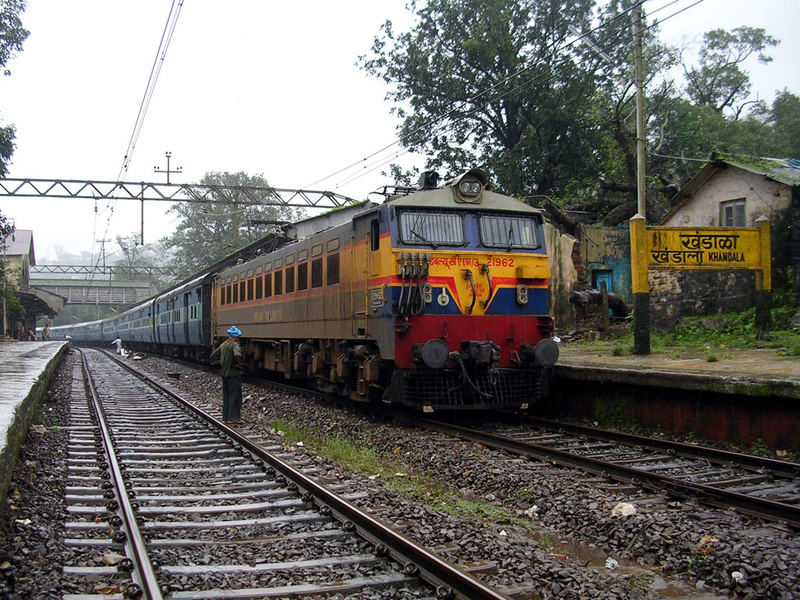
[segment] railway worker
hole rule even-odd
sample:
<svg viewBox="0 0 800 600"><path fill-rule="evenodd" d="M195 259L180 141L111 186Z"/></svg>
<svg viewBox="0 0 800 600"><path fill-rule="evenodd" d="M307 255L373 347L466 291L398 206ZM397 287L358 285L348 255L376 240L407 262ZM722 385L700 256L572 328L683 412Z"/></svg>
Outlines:
<svg viewBox="0 0 800 600"><path fill-rule="evenodd" d="M50 333L49 323L46 323L46 324L42 331L42 337L43 341L50 341L51 337L51 331Z"/></svg>
<svg viewBox="0 0 800 600"><path fill-rule="evenodd" d="M242 402L241 371L242 352L239 343L241 332L235 325L227 331L229 338L213 351L210 358L213 364L221 364L221 371L223 395L223 401L222 416L225 423L239 422Z"/></svg>
<svg viewBox="0 0 800 600"><path fill-rule="evenodd" d="M122 355L123 353L122 345L122 341L118 336L112 343L112 345L115 345L117 354Z"/></svg>

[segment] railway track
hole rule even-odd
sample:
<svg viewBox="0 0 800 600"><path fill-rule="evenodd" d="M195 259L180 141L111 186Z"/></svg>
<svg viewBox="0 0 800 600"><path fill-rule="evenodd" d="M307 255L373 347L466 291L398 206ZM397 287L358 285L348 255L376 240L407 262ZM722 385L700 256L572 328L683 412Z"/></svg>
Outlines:
<svg viewBox="0 0 800 600"><path fill-rule="evenodd" d="M415 420L421 426L517 454L559 465L573 467L612 480L626 482L678 498L693 499L712 506L735 510L769 520L783 522L795 529L800 529L800 464L600 429L539 419L513 416L523 424L504 427L491 433L426 419Z"/></svg>
<svg viewBox="0 0 800 600"><path fill-rule="evenodd" d="M64 568L64 574L81 592L63 595L64 600L142 598L183 600L286 597L391 598L506 598L475 578L386 527L279 458L276 454L229 428L164 389L142 379L98 351L84 351L82 373L74 372L68 465L66 545L73 549L74 563Z"/></svg>

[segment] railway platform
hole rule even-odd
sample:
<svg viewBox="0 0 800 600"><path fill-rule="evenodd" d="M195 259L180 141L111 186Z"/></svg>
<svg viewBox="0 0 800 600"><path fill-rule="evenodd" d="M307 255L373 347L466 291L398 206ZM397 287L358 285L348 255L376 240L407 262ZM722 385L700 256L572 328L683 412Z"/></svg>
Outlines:
<svg viewBox="0 0 800 600"><path fill-rule="evenodd" d="M610 348L599 349L588 346L572 346L562 343L555 374L565 379L625 383L691 391L715 392L749 396L773 396L800 399L800 357L780 355L775 349L720 349L713 352L675 355L667 354L633 355L615 356Z"/></svg>
<svg viewBox="0 0 800 600"><path fill-rule="evenodd" d="M711 441L749 446L766 445L771 448L800 452L800 357L782 355L775 349L716 349L712 352L678 355L662 354L614 356L612 349L587 346L571 346L567 343L560 346L560 357L556 367L549 410L611 426L633 423L667 432L679 432Z"/></svg>
<svg viewBox="0 0 800 600"><path fill-rule="evenodd" d="M44 342L0 342L0 503L4 500L14 469L20 446L44 398L51 378L63 355L69 349L69 343L56 341Z"/></svg>

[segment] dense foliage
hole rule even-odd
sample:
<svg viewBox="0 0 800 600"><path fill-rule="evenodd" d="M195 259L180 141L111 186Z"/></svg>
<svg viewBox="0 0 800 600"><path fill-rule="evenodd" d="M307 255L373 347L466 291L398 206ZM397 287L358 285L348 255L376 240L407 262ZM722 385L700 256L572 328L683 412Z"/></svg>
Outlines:
<svg viewBox="0 0 800 600"><path fill-rule="evenodd" d="M267 232L263 221L292 221L298 217L297 211L285 207L247 204L247 196L238 190L243 187L270 188L269 184L260 173L252 176L245 173L209 172L198 184L204 186L212 186L212 193L200 202L183 202L172 206L169 212L176 214L178 221L174 234L164 237L160 242L169 256L169 263L176 279L183 279L200 272L221 259L263 237Z"/></svg>
<svg viewBox="0 0 800 600"><path fill-rule="evenodd" d="M23 28L20 17L26 6L25 0L0 0L0 68L5 76L11 75L6 65L13 56L22 49L22 44L30 33ZM4 177L8 171L8 165L14 150L15 129L13 125L8 125L0 128L0 177Z"/></svg>
<svg viewBox="0 0 800 600"><path fill-rule="evenodd" d="M633 215L636 207L635 96L632 29L635 0L412 0L408 7L418 17L412 29L398 33L388 20L382 27L369 53L359 58L360 68L389 84L387 96L401 122L398 128L403 146L431 157L425 165L451 176L476 166L486 169L500 190L519 196L546 196L569 208L589 211L595 221L614 226ZM770 106L751 99L751 83L743 63L752 56L769 63L768 49L780 43L761 29L743 26L730 31L712 30L705 34L696 64L689 64L687 49L669 48L659 41L658 27L644 19L643 45L647 142L648 219L656 220L668 210L671 197L714 151L767 156L799 156L800 122L796 109L800 98L784 89Z"/></svg>

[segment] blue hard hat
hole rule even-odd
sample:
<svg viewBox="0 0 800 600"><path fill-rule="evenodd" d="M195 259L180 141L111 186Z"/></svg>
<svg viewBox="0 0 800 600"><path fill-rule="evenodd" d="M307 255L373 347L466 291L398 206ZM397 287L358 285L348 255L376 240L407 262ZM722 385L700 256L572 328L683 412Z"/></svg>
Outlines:
<svg viewBox="0 0 800 600"><path fill-rule="evenodd" d="M227 332L229 336L229 337L233 337L237 338L241 336L241 331L235 326L230 327Z"/></svg>

